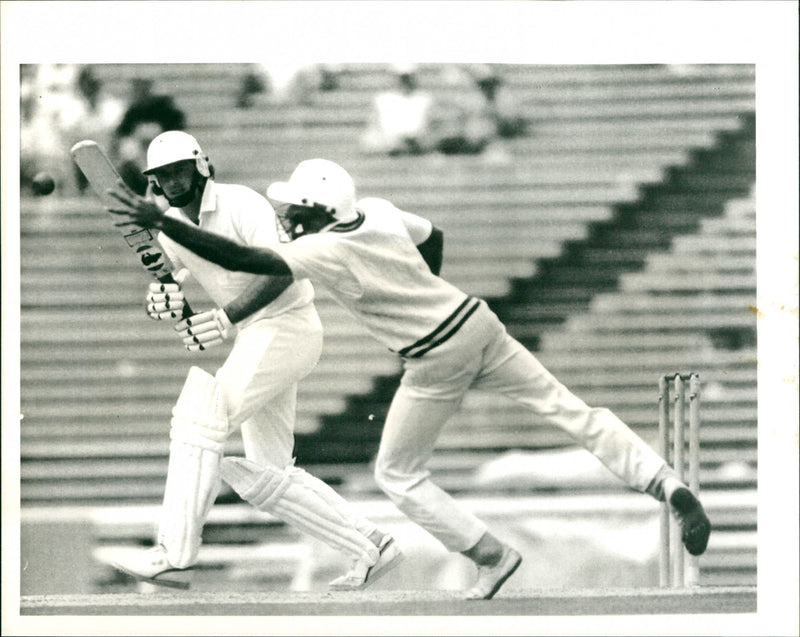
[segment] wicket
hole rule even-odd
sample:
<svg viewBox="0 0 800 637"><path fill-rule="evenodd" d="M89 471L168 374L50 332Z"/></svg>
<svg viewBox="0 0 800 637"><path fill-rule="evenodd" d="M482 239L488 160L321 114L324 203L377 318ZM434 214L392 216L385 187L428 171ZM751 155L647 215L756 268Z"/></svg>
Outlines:
<svg viewBox="0 0 800 637"><path fill-rule="evenodd" d="M688 384L689 424L688 457L688 484L694 495L699 497L699 435L700 415L699 411L700 389L699 375L695 373L685 375L677 374L663 376L659 381L659 452L672 466L681 480L685 480L686 469L685 454L685 408L687 401L686 388ZM663 502L660 509L660 532L659 581L661 587L685 587L699 585L698 558L683 550L680 526L670 515L668 504ZM670 445L670 384L674 385L674 399L672 445Z"/></svg>

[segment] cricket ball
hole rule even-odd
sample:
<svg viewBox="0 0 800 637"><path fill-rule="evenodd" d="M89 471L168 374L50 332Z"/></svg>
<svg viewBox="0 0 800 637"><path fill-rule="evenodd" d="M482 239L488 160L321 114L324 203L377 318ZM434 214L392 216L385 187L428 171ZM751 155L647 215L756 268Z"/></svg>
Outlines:
<svg viewBox="0 0 800 637"><path fill-rule="evenodd" d="M51 175L45 172L39 172L34 177L32 181L32 190L35 195L40 196L50 195L55 189L55 182Z"/></svg>

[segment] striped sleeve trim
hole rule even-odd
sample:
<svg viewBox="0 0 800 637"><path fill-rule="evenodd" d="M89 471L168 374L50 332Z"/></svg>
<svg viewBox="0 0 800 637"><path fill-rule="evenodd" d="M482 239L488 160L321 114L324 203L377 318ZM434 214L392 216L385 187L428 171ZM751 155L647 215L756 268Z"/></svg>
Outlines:
<svg viewBox="0 0 800 637"><path fill-rule="evenodd" d="M406 358L419 358L429 351L445 342L454 335L476 310L480 304L480 300L470 296L444 321L434 330L426 336L397 353Z"/></svg>

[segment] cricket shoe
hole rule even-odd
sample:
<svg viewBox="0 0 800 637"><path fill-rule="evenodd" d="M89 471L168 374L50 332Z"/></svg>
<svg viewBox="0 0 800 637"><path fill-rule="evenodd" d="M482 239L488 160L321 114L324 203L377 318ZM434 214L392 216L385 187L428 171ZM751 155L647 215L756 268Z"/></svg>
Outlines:
<svg viewBox="0 0 800 637"><path fill-rule="evenodd" d="M493 566L478 565L478 578L476 584L464 594L464 599L471 600L487 600L492 598L507 580L517 569L521 563L522 557L516 550L506 546L498 563Z"/></svg>
<svg viewBox="0 0 800 637"><path fill-rule="evenodd" d="M379 551L378 561L371 565L362 559L356 560L350 571L330 582L329 586L330 590L339 591L345 591L360 590L365 588L395 567L402 561L403 555L393 537L387 534L383 536L378 547Z"/></svg>
<svg viewBox="0 0 800 637"><path fill-rule="evenodd" d="M147 582L159 586L186 590L191 586L192 567L180 569L174 567L168 562L166 548L161 544L146 550L138 550L129 552L110 562L114 568L142 582Z"/></svg>
<svg viewBox="0 0 800 637"><path fill-rule="evenodd" d="M683 543L689 553L696 556L702 554L706 550L711 530L711 524L700 502L688 488L680 487L674 491L670 499L670 505L681 526Z"/></svg>

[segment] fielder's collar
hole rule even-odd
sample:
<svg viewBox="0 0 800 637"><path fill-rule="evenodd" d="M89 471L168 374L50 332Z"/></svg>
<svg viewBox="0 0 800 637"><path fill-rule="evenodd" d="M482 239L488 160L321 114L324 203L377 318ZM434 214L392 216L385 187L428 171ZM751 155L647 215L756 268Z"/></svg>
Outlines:
<svg viewBox="0 0 800 637"><path fill-rule="evenodd" d="M363 223L365 219L365 214L361 209L356 208L354 217L344 221L340 221L327 228L330 232L347 232L352 231L360 227Z"/></svg>
<svg viewBox="0 0 800 637"><path fill-rule="evenodd" d="M207 178L202 197L199 212L201 214L205 212L212 212L216 210L217 206L216 189L214 180L211 178Z"/></svg>

